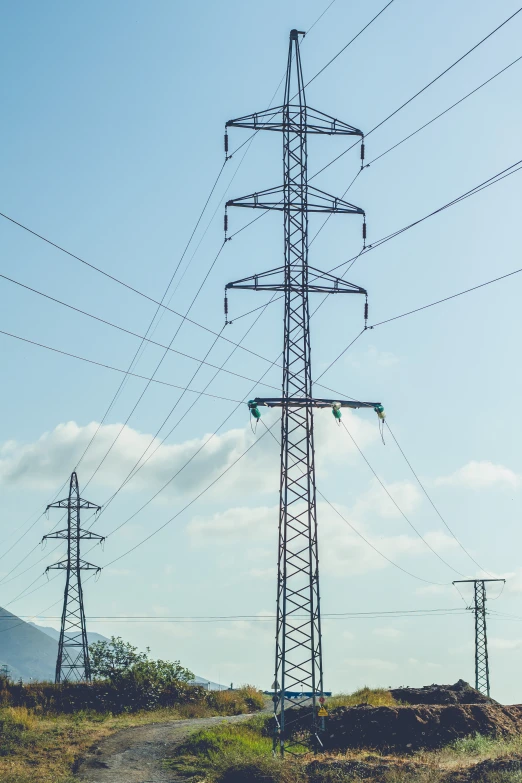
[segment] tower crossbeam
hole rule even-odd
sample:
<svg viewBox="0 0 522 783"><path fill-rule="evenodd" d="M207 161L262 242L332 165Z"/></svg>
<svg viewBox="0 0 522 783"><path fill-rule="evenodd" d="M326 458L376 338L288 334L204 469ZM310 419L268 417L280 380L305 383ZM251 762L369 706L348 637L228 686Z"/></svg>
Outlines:
<svg viewBox="0 0 522 783"><path fill-rule="evenodd" d="M365 294L367 290L308 265L308 221L310 213L365 215L363 209L308 184L307 135L312 134L364 136L361 130L307 106L301 62L298 30L290 32L284 100L281 106L228 121L225 129L234 127L281 132L283 138L284 184L228 201L226 206L283 211L284 220L284 266L230 283L225 290L240 289L284 292L284 336L282 393L280 398L257 398L248 404L259 415L257 405L281 408L280 499L278 534L277 606L274 693L274 750L295 752L299 744L320 749L320 736L325 727L319 579L319 569L313 408L331 406L339 418L341 407L355 408L374 407L379 403L317 399L313 397L311 369L309 293ZM293 707L308 706L308 738L294 732ZM225 297L225 313L228 314L228 301ZM226 134L225 151L229 147ZM225 215L225 231L229 223Z"/></svg>
<svg viewBox="0 0 522 783"><path fill-rule="evenodd" d="M81 509L92 509L98 512L101 507L80 497L77 473L73 472L70 479L69 493L68 498L57 501L47 506L47 510L51 508L67 509L67 529L56 531L46 535L42 539L67 539L67 555L65 559L50 566L45 570L66 570L66 580L55 676L55 683L73 681L91 681L91 675L81 576L81 572L85 570L99 572L101 568L86 561L81 557L80 540L95 540L102 542L104 537L90 531L81 529L80 514Z"/></svg>

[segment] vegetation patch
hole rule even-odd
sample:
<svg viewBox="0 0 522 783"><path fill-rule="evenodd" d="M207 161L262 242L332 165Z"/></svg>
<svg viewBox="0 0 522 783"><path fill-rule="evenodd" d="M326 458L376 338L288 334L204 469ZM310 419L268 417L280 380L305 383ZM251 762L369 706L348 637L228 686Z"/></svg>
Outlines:
<svg viewBox="0 0 522 783"><path fill-rule="evenodd" d="M148 650L143 653L119 638L113 637L110 642L101 642L91 646L93 683L44 683L16 684L0 677L0 780L4 783L72 783L74 769L80 757L95 743L119 729L183 719L244 714L263 709L266 703L265 697L257 690L249 686L233 691L208 691L190 684L193 674L179 663L150 659Z"/></svg>
<svg viewBox="0 0 522 783"><path fill-rule="evenodd" d="M169 768L188 779L208 783L322 783L354 783L358 781L381 783L522 783L522 733L504 737L485 736L477 733L456 739L437 749L379 752L369 746L328 752L314 757L307 754L297 758L287 756L284 761L272 755L271 716L258 716L240 724L219 725L193 734L180 746L176 757L168 762ZM329 699L328 708L345 710L363 704L376 706L376 712L383 708L397 709L386 690L364 688L352 694L343 694ZM477 709L491 709L492 705L475 705ZM462 707L469 709L468 705L453 704L453 709Z"/></svg>

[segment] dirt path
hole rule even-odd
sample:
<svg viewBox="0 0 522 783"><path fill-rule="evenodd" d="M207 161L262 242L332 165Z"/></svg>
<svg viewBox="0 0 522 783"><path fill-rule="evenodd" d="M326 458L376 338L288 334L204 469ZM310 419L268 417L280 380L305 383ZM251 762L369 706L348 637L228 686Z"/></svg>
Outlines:
<svg viewBox="0 0 522 783"><path fill-rule="evenodd" d="M84 783L178 783L184 779L162 768L162 760L173 756L176 746L192 732L222 722L235 722L247 719L249 715L173 721L125 729L100 742L98 746L94 747L81 763L76 778Z"/></svg>

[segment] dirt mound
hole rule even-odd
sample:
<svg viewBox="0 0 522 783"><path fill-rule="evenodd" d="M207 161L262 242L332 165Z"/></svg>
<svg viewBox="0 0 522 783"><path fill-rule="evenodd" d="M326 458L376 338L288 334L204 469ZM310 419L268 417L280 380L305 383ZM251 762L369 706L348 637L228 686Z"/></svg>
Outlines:
<svg viewBox="0 0 522 783"><path fill-rule="evenodd" d="M506 706L483 704L453 704L386 707L373 707L366 705L351 707L340 707L332 710L328 719L325 734L321 736L325 751L353 748L358 749L371 748L382 751L406 753L421 749L437 749L457 739L476 734L495 737L506 737L522 734L522 705ZM309 708L291 711L286 720L292 721L295 732L304 730L309 720Z"/></svg>
<svg viewBox="0 0 522 783"><path fill-rule="evenodd" d="M404 687L390 690L391 695L398 701L404 704L417 705L423 704L430 705L465 704L498 704L494 700L471 687L467 682L460 680L453 685L439 685L435 684L416 689Z"/></svg>
<svg viewBox="0 0 522 783"><path fill-rule="evenodd" d="M451 773L444 779L444 783L482 783L486 780L489 780L488 775L495 772L499 775L499 780L506 779L500 776L512 773L520 773L522 770L522 757L516 757L504 759L489 759L474 765L466 769Z"/></svg>

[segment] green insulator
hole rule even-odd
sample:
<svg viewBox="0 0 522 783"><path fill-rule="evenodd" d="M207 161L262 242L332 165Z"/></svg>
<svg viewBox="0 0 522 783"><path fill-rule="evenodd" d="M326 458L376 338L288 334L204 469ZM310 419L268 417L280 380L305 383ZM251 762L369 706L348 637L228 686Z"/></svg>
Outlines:
<svg viewBox="0 0 522 783"><path fill-rule="evenodd" d="M254 399L248 402L248 406L251 414L256 420L261 418L261 414Z"/></svg>
<svg viewBox="0 0 522 783"><path fill-rule="evenodd" d="M374 407L374 411L377 413L383 413L384 411L384 407L380 404Z"/></svg>
<svg viewBox="0 0 522 783"><path fill-rule="evenodd" d="M332 408L332 412L336 420L340 420L342 416L341 410L336 408Z"/></svg>

